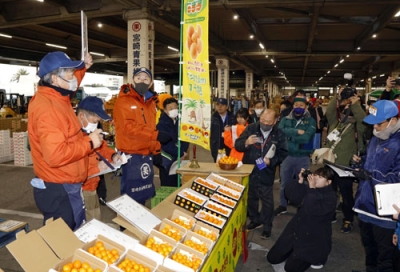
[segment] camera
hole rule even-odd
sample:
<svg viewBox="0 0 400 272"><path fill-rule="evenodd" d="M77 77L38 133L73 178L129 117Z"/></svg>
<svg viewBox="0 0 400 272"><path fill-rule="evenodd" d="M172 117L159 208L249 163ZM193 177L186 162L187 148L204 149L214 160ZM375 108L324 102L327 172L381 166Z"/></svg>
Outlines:
<svg viewBox="0 0 400 272"><path fill-rule="evenodd" d="M349 99L351 97L356 95L356 89L351 87L345 87L341 93L340 96L342 100L345 99Z"/></svg>
<svg viewBox="0 0 400 272"><path fill-rule="evenodd" d="M400 86L400 77L398 78L394 80L393 79L393 84L397 86Z"/></svg>
<svg viewBox="0 0 400 272"><path fill-rule="evenodd" d="M303 184L307 185L308 187L309 183L307 178L309 177L307 176L313 173L308 169L306 169L301 175L303 178Z"/></svg>

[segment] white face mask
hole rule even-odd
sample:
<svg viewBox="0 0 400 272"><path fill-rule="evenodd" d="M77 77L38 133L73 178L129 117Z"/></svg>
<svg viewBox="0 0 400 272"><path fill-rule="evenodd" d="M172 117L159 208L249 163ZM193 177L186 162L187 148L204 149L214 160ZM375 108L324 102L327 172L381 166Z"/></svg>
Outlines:
<svg viewBox="0 0 400 272"><path fill-rule="evenodd" d="M178 115L178 109L173 109L168 112L168 116L173 119L177 117Z"/></svg>
<svg viewBox="0 0 400 272"><path fill-rule="evenodd" d="M77 90L78 86L78 82L76 76L75 78L75 74L71 80L67 80L60 76L58 77L60 78L69 84L69 86L68 90L73 91L73 92Z"/></svg>
<svg viewBox="0 0 400 272"><path fill-rule="evenodd" d="M255 109L255 112L257 116L261 116L260 115L263 110L264 109Z"/></svg>
<svg viewBox="0 0 400 272"><path fill-rule="evenodd" d="M98 125L97 123L90 123L87 118L85 114L84 115L86 120L88 124L87 126L83 128L87 133L90 133L96 130Z"/></svg>

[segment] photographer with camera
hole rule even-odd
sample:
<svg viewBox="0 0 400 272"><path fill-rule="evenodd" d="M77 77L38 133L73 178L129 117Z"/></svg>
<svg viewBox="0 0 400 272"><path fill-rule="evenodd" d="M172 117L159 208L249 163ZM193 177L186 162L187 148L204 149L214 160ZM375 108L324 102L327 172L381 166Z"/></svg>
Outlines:
<svg viewBox="0 0 400 272"><path fill-rule="evenodd" d="M348 166L351 160L352 154L358 154L364 150L364 136L366 129L363 119L366 115L360 104L355 88L351 88L352 78L351 74L345 74L345 78L349 81L347 86L343 86L339 89L338 94L333 97L329 103L325 113L329 126L327 140L324 144L324 147L334 147L333 151L336 155L336 163ZM350 178L340 177L335 173L332 185L335 191L339 190L343 200L342 208L343 214L343 219L341 229L341 233L350 233L352 229L354 216L352 209L354 205L353 184L354 178Z"/></svg>
<svg viewBox="0 0 400 272"><path fill-rule="evenodd" d="M386 85L385 90L383 90L379 98L379 100L394 100L394 96L396 95L396 91L395 93L394 89L400 90L400 78L396 78L389 76L386 81Z"/></svg>
<svg viewBox="0 0 400 272"><path fill-rule="evenodd" d="M331 219L335 211L336 203L336 196L331 186L333 175L333 170L326 166L317 169L314 173L308 170L302 168L298 176L298 182L291 183L285 189L285 194L287 198L292 203L300 206L297 212L288 224L267 255L267 261L273 265L282 263L286 261L284 268L286 272L293 271L299 272L305 271L310 267L316 269L321 269L326 262L331 249L332 239L332 232Z"/></svg>
<svg viewBox="0 0 400 272"><path fill-rule="evenodd" d="M359 184L355 200L354 211L358 213L361 239L365 252L366 256L365 260L367 271L399 271L393 269L393 256L395 247L392 243L392 236L396 227L396 223L391 216L379 216L376 209L377 205L374 196L374 189L375 185L385 183L399 183L400 169L400 123L398 120L398 111L397 107L393 101L381 100L376 102L370 107L368 116L364 118L364 122L373 126L373 136L369 143L367 150L366 155L362 156L353 155L353 159L354 163L358 164L359 171L353 171L354 175L359 179Z"/></svg>

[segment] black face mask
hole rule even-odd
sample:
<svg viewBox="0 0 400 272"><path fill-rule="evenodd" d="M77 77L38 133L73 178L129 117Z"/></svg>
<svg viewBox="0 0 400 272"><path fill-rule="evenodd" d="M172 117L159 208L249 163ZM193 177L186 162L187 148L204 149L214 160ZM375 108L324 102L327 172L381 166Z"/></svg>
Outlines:
<svg viewBox="0 0 400 272"><path fill-rule="evenodd" d="M149 88L149 84L143 83L135 83L135 87L134 88L140 95L144 96L146 92L147 92Z"/></svg>
<svg viewBox="0 0 400 272"><path fill-rule="evenodd" d="M263 132L267 132L271 130L273 126L274 125L265 125L260 123L260 128Z"/></svg>

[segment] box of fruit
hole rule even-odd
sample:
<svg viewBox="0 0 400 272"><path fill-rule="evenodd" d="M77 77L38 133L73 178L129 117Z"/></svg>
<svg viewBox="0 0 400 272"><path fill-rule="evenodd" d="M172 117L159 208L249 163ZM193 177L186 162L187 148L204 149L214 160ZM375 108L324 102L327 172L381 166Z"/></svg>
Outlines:
<svg viewBox="0 0 400 272"><path fill-rule="evenodd" d="M176 241L177 242L178 242L184 238L187 232L187 229L186 229L182 226L166 218L164 218L160 224L161 225L156 226L155 229L156 230L170 237Z"/></svg>
<svg viewBox="0 0 400 272"><path fill-rule="evenodd" d="M185 245L178 243L178 244L170 256L166 258L163 265L169 268L174 269L174 271L185 272L183 271L194 272L199 271L202 265L205 258L203 254ZM183 269L187 267L189 269Z"/></svg>
<svg viewBox="0 0 400 272"><path fill-rule="evenodd" d="M216 192L222 195L232 199L236 201L238 201L240 199L241 195L242 194L230 188L220 185L222 186L219 186Z"/></svg>
<svg viewBox="0 0 400 272"><path fill-rule="evenodd" d="M210 180L206 180L199 177L192 182L191 189L207 197L210 197L215 191L218 188L219 184L211 181Z"/></svg>
<svg viewBox="0 0 400 272"><path fill-rule="evenodd" d="M183 244L201 253L205 256L211 251L213 245L213 241L192 231L189 231L185 237L182 243Z"/></svg>
<svg viewBox="0 0 400 272"><path fill-rule="evenodd" d="M194 226L196 222L196 220L192 217L185 213L176 209L175 209L172 214L171 217L167 218L179 225L183 227L187 230L191 230Z"/></svg>
<svg viewBox="0 0 400 272"><path fill-rule="evenodd" d="M178 193L175 198L174 203L179 206L185 209L194 213L197 213L203 205L208 199L208 198L203 195L198 193L191 189L184 189Z"/></svg>
<svg viewBox="0 0 400 272"><path fill-rule="evenodd" d="M98 258L81 249L77 249L73 255L61 261L53 267L54 271L60 272L67 271L88 271L99 272L106 271L108 265L105 261Z"/></svg>
<svg viewBox="0 0 400 272"><path fill-rule="evenodd" d="M206 212L210 212L214 215L228 219L232 211L232 209L226 207L214 201L210 200L208 200L203 207L202 210L205 210Z"/></svg>
<svg viewBox="0 0 400 272"><path fill-rule="evenodd" d="M212 195L211 200L215 201L221 204L222 205L232 209L234 209L237 203L237 202L227 197L217 193L216 193Z"/></svg>
<svg viewBox="0 0 400 272"><path fill-rule="evenodd" d="M16 240L6 246L7 248L24 270L28 272L45 271L49 271L49 269L56 266L60 261L70 257L74 254L75 250L80 248L84 245L61 218L60 218L54 221L51 219L47 220L45 225L37 230L33 230L28 233L21 231L16 234ZM108 267L106 263L94 257L93 258ZM91 258L90 254L86 254Z"/></svg>
<svg viewBox="0 0 400 272"><path fill-rule="evenodd" d="M103 260L110 265L119 261L122 255L124 255L126 251L125 247L113 241L102 235L98 235L96 239L86 244L82 248L83 250L98 258Z"/></svg>
<svg viewBox="0 0 400 272"><path fill-rule="evenodd" d="M142 255L138 252L135 251L131 249L129 249L122 259L116 264L113 265L109 267L108 272L126 272L133 271L152 272L156 271L157 266L157 262L149 258Z"/></svg>
<svg viewBox="0 0 400 272"><path fill-rule="evenodd" d="M212 214L210 213L212 212L205 212L207 211L200 210L195 216L196 219L201 221L212 226L222 230L226 222L226 219L221 217L216 216Z"/></svg>
<svg viewBox="0 0 400 272"><path fill-rule="evenodd" d="M204 223L200 221L197 221L192 231L202 236L211 240L215 243L217 240L219 236L220 230L216 228Z"/></svg>

